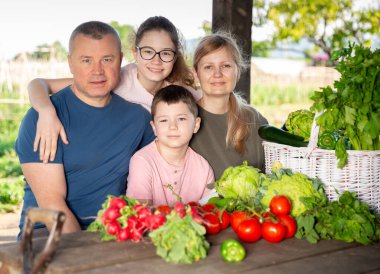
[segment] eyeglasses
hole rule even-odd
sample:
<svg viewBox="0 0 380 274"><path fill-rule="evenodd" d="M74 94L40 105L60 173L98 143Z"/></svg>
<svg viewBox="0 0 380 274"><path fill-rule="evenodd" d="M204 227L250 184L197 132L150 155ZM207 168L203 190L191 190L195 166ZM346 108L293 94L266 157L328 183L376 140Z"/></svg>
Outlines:
<svg viewBox="0 0 380 274"><path fill-rule="evenodd" d="M145 60L152 60L158 53L159 58L164 62L169 62L173 61L176 55L176 51L167 49L156 52L153 48L146 46L144 47L135 47L139 50L141 58Z"/></svg>

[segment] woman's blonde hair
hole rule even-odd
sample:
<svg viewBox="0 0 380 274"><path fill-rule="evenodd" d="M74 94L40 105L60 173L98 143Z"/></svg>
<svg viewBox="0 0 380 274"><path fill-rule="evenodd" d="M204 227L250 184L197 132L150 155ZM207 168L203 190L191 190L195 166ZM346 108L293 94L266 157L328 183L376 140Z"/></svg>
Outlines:
<svg viewBox="0 0 380 274"><path fill-rule="evenodd" d="M245 143L250 134L252 121L251 107L247 103L240 95L235 92L232 92L229 98L226 142L227 146L233 146L236 152L243 154L247 148ZM203 57L211 53L224 48L231 54L238 69L238 76L247 66L247 65L242 56L240 49L237 44L235 39L229 33L223 32L218 32L206 36L201 39L194 53L193 64L194 69L198 72L198 64Z"/></svg>

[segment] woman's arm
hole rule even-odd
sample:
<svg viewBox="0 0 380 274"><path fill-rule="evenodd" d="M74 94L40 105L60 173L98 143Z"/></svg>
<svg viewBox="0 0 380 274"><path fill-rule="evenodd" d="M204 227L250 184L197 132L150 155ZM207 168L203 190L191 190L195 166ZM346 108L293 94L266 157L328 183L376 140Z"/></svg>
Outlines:
<svg viewBox="0 0 380 274"><path fill-rule="evenodd" d="M57 147L58 136L60 136L62 140L65 144L68 144L67 136L61 122L57 116L55 109L49 98L49 94L57 92L72 83L72 79L68 78L58 79L44 79L36 78L29 83L28 88L29 98L33 107L39 114L39 118L37 124L37 129L33 147L34 151L37 151L39 144L39 150L40 158L46 164L50 158L51 162L54 160Z"/></svg>

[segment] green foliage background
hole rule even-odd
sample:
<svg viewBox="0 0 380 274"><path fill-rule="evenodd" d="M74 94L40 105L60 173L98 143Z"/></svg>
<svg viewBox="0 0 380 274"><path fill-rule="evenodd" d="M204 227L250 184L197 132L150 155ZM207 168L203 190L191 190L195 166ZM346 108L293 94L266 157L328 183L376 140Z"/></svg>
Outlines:
<svg viewBox="0 0 380 274"><path fill-rule="evenodd" d="M0 213L9 212L13 211L21 204L23 195L23 189L24 183L22 179L22 172L14 147L15 142L18 132L19 125L26 111L29 106L25 105L11 104L0 104Z"/></svg>

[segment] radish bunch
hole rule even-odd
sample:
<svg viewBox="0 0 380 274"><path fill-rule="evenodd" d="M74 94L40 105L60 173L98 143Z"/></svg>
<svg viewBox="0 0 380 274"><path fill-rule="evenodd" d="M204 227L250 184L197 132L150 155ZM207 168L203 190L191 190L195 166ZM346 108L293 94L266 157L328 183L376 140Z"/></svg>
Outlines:
<svg viewBox="0 0 380 274"><path fill-rule="evenodd" d="M103 203L102 208L98 213L98 217L88 228L89 231L96 231L100 232L102 240L115 240L120 241L131 240L136 242L140 241L144 234L148 232L156 229L165 223L166 219L166 215L157 210L153 210L145 205L139 203L137 200L123 196L118 197L108 196L107 200Z"/></svg>

